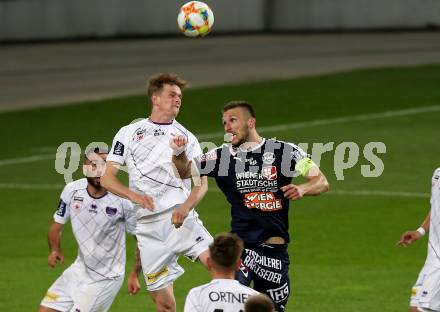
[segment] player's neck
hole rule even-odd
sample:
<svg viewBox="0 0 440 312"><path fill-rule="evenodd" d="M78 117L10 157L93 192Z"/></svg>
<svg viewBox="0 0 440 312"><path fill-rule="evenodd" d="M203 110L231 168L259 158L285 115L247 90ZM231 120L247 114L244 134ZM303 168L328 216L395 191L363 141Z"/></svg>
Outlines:
<svg viewBox="0 0 440 312"><path fill-rule="evenodd" d="M171 123L174 119L175 117L161 112L155 111L153 110L148 118L151 121L154 123L163 124L167 124Z"/></svg>
<svg viewBox="0 0 440 312"><path fill-rule="evenodd" d="M103 187L97 188L91 184L89 183L87 186L87 191L90 196L94 198L99 198L104 196L107 192L108 191L104 188Z"/></svg>
<svg viewBox="0 0 440 312"><path fill-rule="evenodd" d="M211 275L212 279L235 279L235 273L234 271L230 272L226 272L218 271L213 269L212 271L211 269Z"/></svg>
<svg viewBox="0 0 440 312"><path fill-rule="evenodd" d="M244 149L247 150L251 150L262 143L263 139L255 130L251 132L250 132L248 137L246 141L240 146Z"/></svg>

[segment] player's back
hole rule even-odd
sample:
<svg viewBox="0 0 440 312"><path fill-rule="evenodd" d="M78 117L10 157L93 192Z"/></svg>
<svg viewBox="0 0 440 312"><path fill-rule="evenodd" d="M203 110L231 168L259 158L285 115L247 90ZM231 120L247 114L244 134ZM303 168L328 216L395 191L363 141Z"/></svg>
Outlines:
<svg viewBox="0 0 440 312"><path fill-rule="evenodd" d="M258 294L258 292L250 288L240 284L238 281L230 279L214 279L209 283L192 289L188 295L185 304L184 312L209 312L213 311L234 312L244 311L244 305L250 295Z"/></svg>

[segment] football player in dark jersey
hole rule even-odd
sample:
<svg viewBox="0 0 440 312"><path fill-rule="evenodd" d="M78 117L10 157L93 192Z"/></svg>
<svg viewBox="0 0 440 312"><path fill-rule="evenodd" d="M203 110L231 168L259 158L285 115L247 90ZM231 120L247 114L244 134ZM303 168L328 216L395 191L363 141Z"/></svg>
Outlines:
<svg viewBox="0 0 440 312"><path fill-rule="evenodd" d="M175 150L173 161L181 178L188 178L192 176L208 176L213 177L231 205L231 231L244 240L244 250L242 256L242 266L236 277L242 284L249 286L252 281L255 289L268 295L274 302L278 311L284 311L290 293L289 262L287 247L290 240L288 218L289 200L297 200L306 195L318 195L329 190L329 185L325 176L302 149L295 144L261 137L256 130L256 118L252 105L243 101L227 103L223 109L223 124L225 132L230 136L231 144L225 144L192 160L187 159L185 151L186 139L180 136L173 139L171 145ZM292 184L292 178L299 175L305 177L306 183Z"/></svg>

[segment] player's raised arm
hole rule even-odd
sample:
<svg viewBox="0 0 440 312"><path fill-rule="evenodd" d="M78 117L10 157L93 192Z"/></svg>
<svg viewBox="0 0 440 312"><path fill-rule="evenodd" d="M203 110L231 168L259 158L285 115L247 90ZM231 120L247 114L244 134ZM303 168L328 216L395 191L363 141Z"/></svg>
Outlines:
<svg viewBox="0 0 440 312"><path fill-rule="evenodd" d="M132 191L127 187L121 183L117 177L120 165L118 163L109 161L106 165L106 169L104 174L101 178L101 185L111 192L121 197L128 199L133 202L140 205L141 207L146 208L152 211L154 210L154 204L153 200L149 195L145 194L139 194Z"/></svg>
<svg viewBox="0 0 440 312"><path fill-rule="evenodd" d="M61 237L63 226L64 225L59 223L55 222L50 226L50 228L48 234L48 241L50 253L48 257L48 265L52 267L53 267L58 263L63 263L64 261L64 256L61 251Z"/></svg>
<svg viewBox="0 0 440 312"><path fill-rule="evenodd" d="M417 230L403 232L400 239L396 244L396 245L405 247L411 244L415 241L418 240L428 232L429 232L430 223L430 219L431 213L429 212L422 224Z"/></svg>
<svg viewBox="0 0 440 312"><path fill-rule="evenodd" d="M176 174L182 179L191 178L191 162L188 158L185 151L188 142L185 136L174 136L170 141L170 146L173 150L172 161L177 171Z"/></svg>
<svg viewBox="0 0 440 312"><path fill-rule="evenodd" d="M325 176L317 166L308 158L304 158L298 164L295 169L303 175L308 181L299 185L291 184L286 185L280 188L284 192L284 196L290 200L296 200L304 196L309 195L318 195L328 191L329 189L329 184Z"/></svg>

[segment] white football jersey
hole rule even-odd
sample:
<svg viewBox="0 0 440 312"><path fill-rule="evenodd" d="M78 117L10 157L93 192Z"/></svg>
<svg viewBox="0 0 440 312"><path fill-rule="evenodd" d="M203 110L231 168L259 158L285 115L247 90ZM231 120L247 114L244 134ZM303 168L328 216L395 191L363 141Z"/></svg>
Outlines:
<svg viewBox="0 0 440 312"><path fill-rule="evenodd" d="M427 258L426 263L432 265L436 267L440 267L440 168L437 168L434 172L432 179L431 204L430 228L429 232L428 249Z"/></svg>
<svg viewBox="0 0 440 312"><path fill-rule="evenodd" d="M152 212L147 209L138 209L138 217L150 216L164 211L184 202L189 195L191 188L191 180L187 179L183 180L177 177L173 169L172 158L172 149L170 146L170 142L174 135L185 135L188 141L186 152L189 159L199 156L202 152L198 141L195 136L175 120L167 124L163 124L155 123L148 119L144 119L124 127L119 130L114 139L110 153L106 160L122 164L126 164L128 168L129 178L129 187L132 191L140 193L145 193L153 197L155 205L155 211Z"/></svg>
<svg viewBox="0 0 440 312"><path fill-rule="evenodd" d="M253 289L240 284L237 280L227 279L215 279L208 283L191 289L187 296L185 303L184 312L212 312L216 311L229 312L240 312L244 311L244 306L247 299L251 296L259 293Z"/></svg>
<svg viewBox="0 0 440 312"><path fill-rule="evenodd" d="M124 275L126 258L125 231L135 234L134 231L136 224L136 214L133 206L131 202L108 192L103 196L99 198L95 198L90 195L87 190L87 179L84 178L67 184L62 192L58 208L54 215L54 221L61 224L65 224L70 219L73 233L76 239L79 248L76 262L83 264L87 272L98 279L107 278L116 278Z"/></svg>

